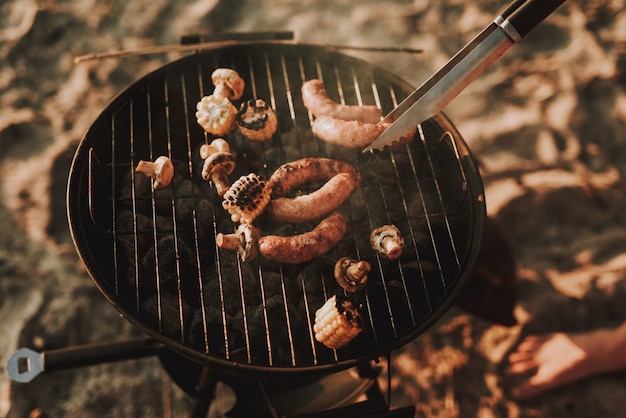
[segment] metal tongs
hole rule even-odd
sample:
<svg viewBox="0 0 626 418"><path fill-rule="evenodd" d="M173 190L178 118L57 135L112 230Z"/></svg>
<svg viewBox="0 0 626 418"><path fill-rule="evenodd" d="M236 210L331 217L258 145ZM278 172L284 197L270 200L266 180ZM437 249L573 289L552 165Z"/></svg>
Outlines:
<svg viewBox="0 0 626 418"><path fill-rule="evenodd" d="M566 0L515 0L498 15L496 19L453 57L440 69L389 113L380 123L392 123L385 131L362 152L381 150L397 141L408 132L413 132L416 126L440 112L443 108L514 44L519 41L561 5Z"/></svg>

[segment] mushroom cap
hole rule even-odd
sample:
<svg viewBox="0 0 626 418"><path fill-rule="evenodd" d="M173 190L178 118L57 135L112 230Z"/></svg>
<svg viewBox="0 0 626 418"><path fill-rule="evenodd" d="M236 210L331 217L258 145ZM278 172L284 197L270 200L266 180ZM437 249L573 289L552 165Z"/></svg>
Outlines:
<svg viewBox="0 0 626 418"><path fill-rule="evenodd" d="M216 152L230 152L230 147L227 141L222 138L216 138L209 144L203 144L200 148L200 158L204 159L208 158L212 154Z"/></svg>
<svg viewBox="0 0 626 418"><path fill-rule="evenodd" d="M166 186L170 184L174 175L174 167L173 163L169 157L165 156L159 156L155 161L158 167L157 170L157 177L155 180L154 189L158 189Z"/></svg>
<svg viewBox="0 0 626 418"><path fill-rule="evenodd" d="M349 257L341 257L336 263L334 269L334 276L340 286L349 292L356 292L362 289L366 286L368 277L367 276L371 269L371 265L366 261L358 261Z"/></svg>
<svg viewBox="0 0 626 418"><path fill-rule="evenodd" d="M215 152L209 155L205 160L202 171L202 178L207 181L211 178L214 173L218 172L227 174L231 174L235 167L235 162L234 158L230 152Z"/></svg>
<svg viewBox="0 0 626 418"><path fill-rule="evenodd" d="M216 87L220 84L224 84L230 89L231 93L228 97L231 100L237 100L242 96L245 85L244 81L236 71L232 69L226 68L218 68L212 73L211 78L213 83Z"/></svg>
<svg viewBox="0 0 626 418"><path fill-rule="evenodd" d="M243 223L239 225L237 229L237 233L242 237L242 244L238 250L242 260L245 262L250 261L257 257L259 250L258 241L260 237L260 233L257 228L250 224Z"/></svg>

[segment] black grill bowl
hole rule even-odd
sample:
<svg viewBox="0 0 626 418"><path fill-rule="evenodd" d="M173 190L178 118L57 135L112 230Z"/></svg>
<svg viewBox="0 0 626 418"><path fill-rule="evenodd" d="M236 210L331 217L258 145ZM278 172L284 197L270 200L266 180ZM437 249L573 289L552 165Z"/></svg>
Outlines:
<svg viewBox="0 0 626 418"><path fill-rule="evenodd" d="M303 105L300 91L303 81L321 77L331 98L345 104L375 104L387 113L414 89L397 77L364 61L319 46L261 43L225 47L198 52L167 65L138 80L112 100L89 129L77 149L70 173L67 195L69 224L75 246L94 283L114 307L143 331L195 362L237 374L327 373L342 370L386 354L422 334L449 308L471 271L480 246L485 218L485 204L481 178L466 145L453 125L442 113L418 126L416 137L410 144L371 154L322 142L311 134L312 116ZM201 180L199 146L212 140L195 121L195 104L213 91L210 75L218 67L235 68L247 84L241 101L261 97L274 107L279 121L278 133L265 143L252 143L236 132L226 136L238 165L230 180L254 171L267 179L280 164L305 157L324 157L347 161L357 169L362 182L341 209L349 221L348 230L336 248L311 262L295 265L280 264L260 258L245 264L232 251L216 248L215 234L235 230L211 183ZM365 319L365 330L343 349L331 350L314 340L313 327L315 311L333 294L341 290L331 274L334 262L344 255L366 260L373 266L366 289L350 296L358 303ZM404 233L406 244L401 258L391 261L379 255L369 247L370 230L384 224L395 224ZM140 160L152 160L167 154L176 164L176 175L171 186L154 193L149 179L133 170ZM261 217L258 225L266 233L299 233L314 225L275 225Z"/></svg>

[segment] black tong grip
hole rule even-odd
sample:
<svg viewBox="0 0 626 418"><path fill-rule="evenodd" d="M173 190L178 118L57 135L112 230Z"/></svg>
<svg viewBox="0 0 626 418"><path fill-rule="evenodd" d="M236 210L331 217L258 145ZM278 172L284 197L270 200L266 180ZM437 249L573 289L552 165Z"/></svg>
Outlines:
<svg viewBox="0 0 626 418"><path fill-rule="evenodd" d="M511 4L506 10L507 14L510 13L509 17L504 16L523 38L561 5L566 1L564 0L529 0L524 2L516 1Z"/></svg>

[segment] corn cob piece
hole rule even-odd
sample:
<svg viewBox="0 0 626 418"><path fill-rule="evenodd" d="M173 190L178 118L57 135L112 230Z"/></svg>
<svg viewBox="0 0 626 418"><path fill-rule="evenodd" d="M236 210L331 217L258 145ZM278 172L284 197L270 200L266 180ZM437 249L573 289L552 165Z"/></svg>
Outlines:
<svg viewBox="0 0 626 418"><path fill-rule="evenodd" d="M222 203L223 208L227 210L231 216L231 221L236 222L250 224L262 213L269 202L271 197L271 188L268 183L255 173L251 173L246 176L242 176L230 186L224 195L224 199Z"/></svg>
<svg viewBox="0 0 626 418"><path fill-rule="evenodd" d="M213 95L205 96L197 103L195 116L199 125L207 132L216 136L222 136L226 135L237 128L236 119L237 110L227 97L220 97Z"/></svg>
<svg viewBox="0 0 626 418"><path fill-rule="evenodd" d="M314 329L316 340L323 344L327 347L333 349L337 349L346 345L363 330L363 323L361 315L355 304L350 300L341 296L335 295L327 300L323 306L316 311Z"/></svg>
<svg viewBox="0 0 626 418"><path fill-rule="evenodd" d="M236 119L242 134L250 140L260 142L270 139L277 130L277 118L273 109L262 99L256 99L247 101L241 104L240 110L237 112Z"/></svg>

